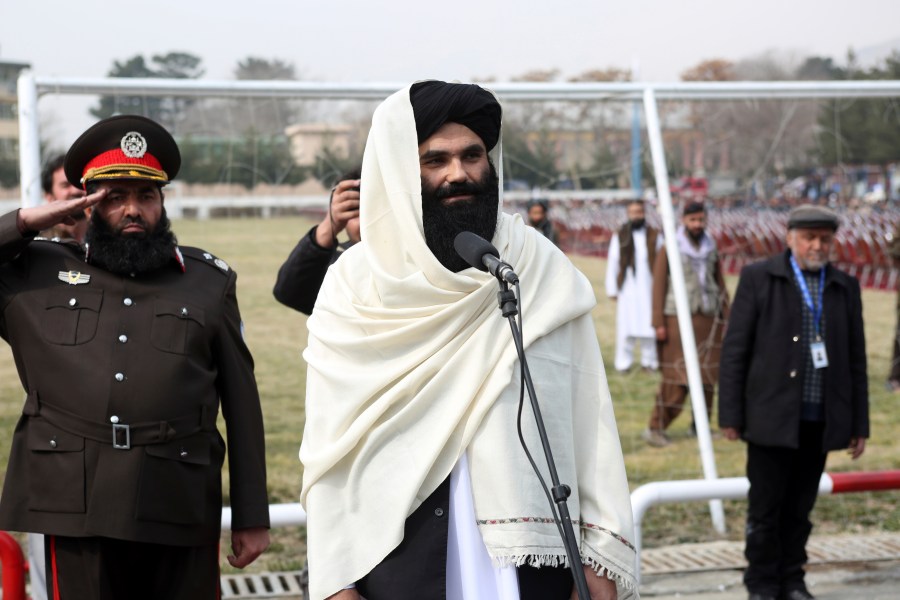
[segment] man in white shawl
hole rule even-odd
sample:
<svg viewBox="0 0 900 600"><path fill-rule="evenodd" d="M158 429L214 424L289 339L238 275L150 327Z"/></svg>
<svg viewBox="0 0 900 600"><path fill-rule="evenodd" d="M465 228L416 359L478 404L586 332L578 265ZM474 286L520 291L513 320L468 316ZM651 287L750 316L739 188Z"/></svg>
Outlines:
<svg viewBox="0 0 900 600"><path fill-rule="evenodd" d="M374 113L362 168L361 240L330 268L309 321L306 423L300 454L304 469L301 499L308 513L307 547L312 599L568 600L575 597L564 550L550 506L519 443L516 422L520 391L519 365L508 324L497 309L497 279L466 264L452 249L456 233L467 229L491 241L520 277L525 348L561 480L573 488L568 503L592 599L636 598L632 515L623 459L591 313L595 300L589 282L552 243L520 219L500 211L498 178L488 153L499 141L501 108L493 95L478 86L428 81L414 84L389 97ZM522 434L549 481L530 408L524 409Z"/></svg>
<svg viewBox="0 0 900 600"><path fill-rule="evenodd" d="M605 282L607 296L616 301L616 343L614 366L618 372L628 371L633 364L635 342L640 345L642 367L649 370L656 370L658 366L655 332L651 322L652 271L656 255L663 245L663 239L658 230L646 224L644 201L636 199L629 202L626 208L627 220L613 236L610 241Z"/></svg>

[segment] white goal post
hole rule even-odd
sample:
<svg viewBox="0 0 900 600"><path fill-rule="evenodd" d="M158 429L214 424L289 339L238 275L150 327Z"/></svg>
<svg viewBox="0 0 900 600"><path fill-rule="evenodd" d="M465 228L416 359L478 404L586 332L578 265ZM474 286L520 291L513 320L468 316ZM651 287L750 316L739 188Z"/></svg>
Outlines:
<svg viewBox="0 0 900 600"><path fill-rule="evenodd" d="M813 99L900 97L900 81L849 81L736 82L616 83L485 83L503 102L568 101L623 101L642 102L652 158L658 203L673 288L704 477L718 479L704 397L700 368L676 236L676 216L673 208L657 104L661 100L692 100ZM249 98L284 98L314 100L381 100L405 85L396 83L342 83L287 81L210 81L189 79L89 78L39 77L26 70L18 78L19 155L22 206L34 206L41 202L38 104L41 96L49 93L82 95L117 94L201 97L215 95ZM714 528L721 533L726 529L721 500L712 500L710 506Z"/></svg>

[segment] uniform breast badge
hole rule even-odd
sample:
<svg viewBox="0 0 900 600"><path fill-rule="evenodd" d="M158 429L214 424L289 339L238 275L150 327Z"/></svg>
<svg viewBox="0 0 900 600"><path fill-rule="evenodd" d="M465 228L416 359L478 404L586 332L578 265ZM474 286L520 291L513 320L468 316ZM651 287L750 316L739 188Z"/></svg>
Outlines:
<svg viewBox="0 0 900 600"><path fill-rule="evenodd" d="M58 276L59 280L70 285L88 284L90 280L90 275L82 273L78 271L59 271Z"/></svg>

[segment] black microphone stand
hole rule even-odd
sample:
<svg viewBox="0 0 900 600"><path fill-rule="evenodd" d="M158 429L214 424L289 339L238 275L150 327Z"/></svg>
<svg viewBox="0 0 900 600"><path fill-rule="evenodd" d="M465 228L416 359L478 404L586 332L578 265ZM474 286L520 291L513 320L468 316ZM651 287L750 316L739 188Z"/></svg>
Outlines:
<svg viewBox="0 0 900 600"><path fill-rule="evenodd" d="M509 322L522 370L522 375L529 397L552 483L552 497L558 509L562 538L578 594L579 600L591 600L582 565L569 510L567 500L571 493L571 487L561 483L559 479L531 376L527 365L521 332L515 318L518 313L516 293L510 290L506 281L499 279L501 291L497 295L499 307L502 314Z"/></svg>

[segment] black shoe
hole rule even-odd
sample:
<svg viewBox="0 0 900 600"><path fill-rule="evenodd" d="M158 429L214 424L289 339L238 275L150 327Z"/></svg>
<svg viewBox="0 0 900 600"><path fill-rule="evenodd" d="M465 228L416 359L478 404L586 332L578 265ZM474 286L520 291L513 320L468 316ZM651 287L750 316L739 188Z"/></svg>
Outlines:
<svg viewBox="0 0 900 600"><path fill-rule="evenodd" d="M768 594L762 593L751 593L748 600L777 600L776 596Z"/></svg>
<svg viewBox="0 0 900 600"><path fill-rule="evenodd" d="M815 600L815 597L811 594L804 588L795 589L783 592L780 597L783 600Z"/></svg>

